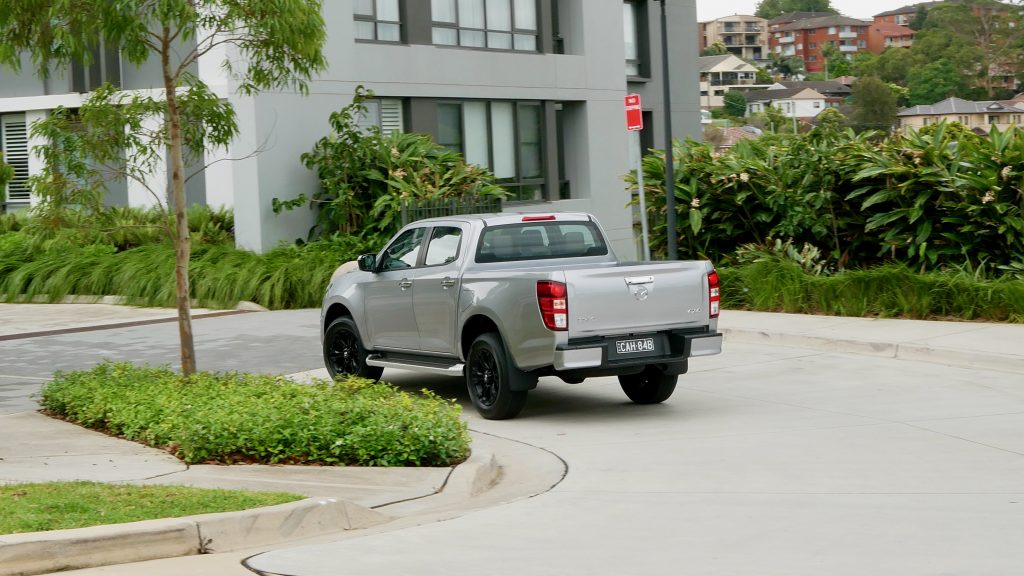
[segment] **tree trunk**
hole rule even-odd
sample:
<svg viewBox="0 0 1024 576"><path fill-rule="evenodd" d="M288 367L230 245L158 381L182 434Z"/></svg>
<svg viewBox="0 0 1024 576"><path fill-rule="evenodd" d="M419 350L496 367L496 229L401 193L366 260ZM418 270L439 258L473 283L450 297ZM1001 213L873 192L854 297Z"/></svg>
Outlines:
<svg viewBox="0 0 1024 576"><path fill-rule="evenodd" d="M180 343L181 371L185 377L197 372L191 321L190 284L189 280L190 238L186 209L183 146L183 137L181 129L181 120L176 97L177 84L170 65L170 32L165 27L161 52L167 109L167 121L169 125L169 148L171 175L171 200L174 204L175 226L175 265L176 297Z"/></svg>

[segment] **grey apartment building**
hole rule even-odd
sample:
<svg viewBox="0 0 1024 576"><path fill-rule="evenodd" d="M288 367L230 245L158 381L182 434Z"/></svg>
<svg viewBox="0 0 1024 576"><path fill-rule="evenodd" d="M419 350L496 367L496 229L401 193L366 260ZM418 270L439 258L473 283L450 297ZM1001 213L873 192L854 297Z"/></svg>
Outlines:
<svg viewBox="0 0 1024 576"><path fill-rule="evenodd" d="M653 0L325 0L323 10L329 33L325 50L330 68L311 83L308 96L280 92L241 97L220 64L234 55L224 52L207 54L194 71L236 108L242 133L227 152L208 155L203 162L211 166L189 181L189 202L230 207L235 211L237 241L241 247L261 251L305 235L314 217L308 209L274 215L271 200L313 193L319 184L314 174L302 166L298 157L328 132L327 116L349 103L357 86L363 85L376 95L363 122L385 129L430 134L438 143L461 151L467 160L490 168L510 192L506 211L590 211L602 220L620 257L635 258L636 245L623 175L629 171L634 152L625 127L623 96L634 91L643 97L645 129L641 136L643 147L663 147L660 2ZM31 149L46 142L31 141L27 126L59 106L77 108L86 93L106 80L126 90L146 90L160 85L156 66L134 67L121 60L115 49L100 46L92 66L57 71L45 80L34 75L29 61L20 74L0 70L0 147L18 175L4 193L7 210L30 206L34 199L24 180L41 168ZM680 138L699 134L694 0L666 0L671 72L673 135ZM113 182L107 195L110 203L145 206L155 202L144 186Z"/></svg>

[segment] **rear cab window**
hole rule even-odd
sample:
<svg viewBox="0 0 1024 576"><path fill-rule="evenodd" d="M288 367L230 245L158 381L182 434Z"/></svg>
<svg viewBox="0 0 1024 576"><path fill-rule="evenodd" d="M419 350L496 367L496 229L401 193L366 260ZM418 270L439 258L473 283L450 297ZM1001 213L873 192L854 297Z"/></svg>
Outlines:
<svg viewBox="0 0 1024 576"><path fill-rule="evenodd" d="M608 249L600 232L595 224L589 221L551 221L547 222L523 222L485 228L477 250L476 262L481 263L504 262L528 260L553 259L608 255Z"/></svg>

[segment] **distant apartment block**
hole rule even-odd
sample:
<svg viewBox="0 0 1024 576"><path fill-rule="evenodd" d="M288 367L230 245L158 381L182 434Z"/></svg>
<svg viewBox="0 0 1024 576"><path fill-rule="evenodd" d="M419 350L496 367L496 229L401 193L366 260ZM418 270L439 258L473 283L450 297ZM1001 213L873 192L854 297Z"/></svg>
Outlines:
<svg viewBox="0 0 1024 576"><path fill-rule="evenodd" d="M771 50L780 57L796 57L802 60L807 73L825 72L825 58L823 50L830 44L836 46L840 54L851 56L868 47L868 29L870 22L833 14L823 16L819 15L801 18L796 15L815 13L794 13L769 21Z"/></svg>
<svg viewBox="0 0 1024 576"><path fill-rule="evenodd" d="M908 48L912 46L916 32L906 26L882 22L876 21L869 26L868 33L868 51L875 53L880 53L889 48Z"/></svg>
<svg viewBox="0 0 1024 576"><path fill-rule="evenodd" d="M698 61L698 68L700 72L700 104L703 109L714 109L724 107L724 94L732 90L745 92L755 89L762 89L767 88L767 84L757 84L757 67L745 61L734 55L725 55L700 57Z"/></svg>
<svg viewBox="0 0 1024 576"><path fill-rule="evenodd" d="M750 15L734 15L699 23L699 38L702 50L718 43L725 45L729 53L748 61L763 62L770 60L768 36L768 23L766 19Z"/></svg>

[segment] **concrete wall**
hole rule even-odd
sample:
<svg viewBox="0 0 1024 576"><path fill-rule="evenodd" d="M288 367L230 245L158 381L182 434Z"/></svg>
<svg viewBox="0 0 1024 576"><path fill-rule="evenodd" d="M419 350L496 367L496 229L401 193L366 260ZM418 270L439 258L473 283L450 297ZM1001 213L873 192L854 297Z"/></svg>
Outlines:
<svg viewBox="0 0 1024 576"><path fill-rule="evenodd" d="M630 142L624 128L623 96L627 93L621 3L568 0L559 1L559 23L566 54L530 54L432 46L428 44L396 45L354 42L351 0L337 0L323 6L329 34L326 50L331 68L311 84L309 98L291 94L264 94L254 98L250 117L244 120L243 130L254 129L254 139L236 146L235 156L267 143L258 157L237 163L232 173L236 181L237 228L241 246L264 251L279 242L305 236L314 219L312 212L301 210L274 216L269 208L274 197L285 199L315 192L319 183L299 162L299 155L311 148L316 139L328 134L327 117L348 102L360 83L382 97L535 100L563 103L565 175L571 182L572 200L516 205L508 209L527 211L583 210L595 213L604 224L617 252L630 259L636 255L632 220L622 176L629 170ZM677 138L700 135L696 64L696 9L694 0L669 0L668 21L671 44L673 135ZM650 2L649 16L651 80L636 88L645 94L645 108L654 111L654 138L663 143L660 35L660 15L657 2ZM412 118L410 124L425 123L423 118ZM242 208L242 201L256 204Z"/></svg>

